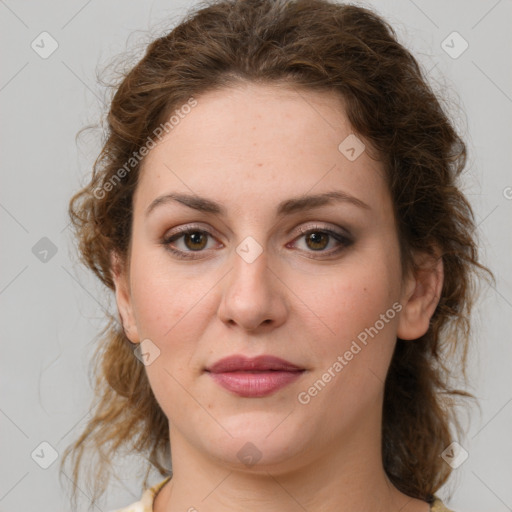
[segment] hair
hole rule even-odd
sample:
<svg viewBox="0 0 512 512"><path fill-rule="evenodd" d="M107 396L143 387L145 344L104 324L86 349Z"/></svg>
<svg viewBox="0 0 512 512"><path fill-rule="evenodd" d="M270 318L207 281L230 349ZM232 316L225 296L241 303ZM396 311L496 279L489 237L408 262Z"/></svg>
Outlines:
<svg viewBox="0 0 512 512"><path fill-rule="evenodd" d="M385 472L396 487L409 496L428 501L447 480L452 468L439 456L461 430L453 405L473 396L464 390L454 388L450 374L466 376L466 359L470 333L470 314L476 294L476 276L492 273L479 262L473 210L456 183L466 163L466 147L412 54L399 41L391 25L369 9L327 0L224 0L199 3L171 32L150 42L141 60L122 76L111 101L103 147L94 164L89 183L73 196L68 207L81 259L109 290L114 290L111 254L119 255L123 263L129 262L133 196L142 162L130 160L158 131L175 110L206 92L248 83L275 84L321 92L335 92L342 100L353 131L375 151L383 166L394 207L403 273L416 268L414 256L417 252L441 256L444 270L442 293L426 334L414 342L398 339L385 382L382 425L382 455ZM102 458L92 470L93 499L104 494L110 475L111 460L123 450L146 457L145 487L152 468L164 476L171 474L168 420L155 398L142 363L134 356L134 348L117 319L110 313L92 362L95 373L94 395L98 400L80 437L66 449L60 468L72 457L75 486L83 470L83 454L92 451Z"/></svg>

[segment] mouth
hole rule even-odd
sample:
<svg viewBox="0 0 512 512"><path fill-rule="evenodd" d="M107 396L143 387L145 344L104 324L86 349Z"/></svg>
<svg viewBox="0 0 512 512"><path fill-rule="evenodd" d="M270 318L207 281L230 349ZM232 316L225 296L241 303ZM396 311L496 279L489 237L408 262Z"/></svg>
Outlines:
<svg viewBox="0 0 512 512"><path fill-rule="evenodd" d="M232 355L224 358L218 361L205 370L212 373L241 372L257 372L280 371L300 371L305 369L285 360L271 355L264 355L253 358L248 358L242 355Z"/></svg>
<svg viewBox="0 0 512 512"><path fill-rule="evenodd" d="M244 397L258 398L270 395L297 380L307 370L288 361L272 356L261 356L254 358L247 358L243 356L230 356L217 362L205 370L215 382L225 389L239 396Z"/></svg>

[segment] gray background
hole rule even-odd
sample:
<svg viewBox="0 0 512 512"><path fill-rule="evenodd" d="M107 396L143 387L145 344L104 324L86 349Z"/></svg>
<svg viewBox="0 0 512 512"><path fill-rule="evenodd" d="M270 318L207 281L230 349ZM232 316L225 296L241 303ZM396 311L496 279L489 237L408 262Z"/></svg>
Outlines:
<svg viewBox="0 0 512 512"><path fill-rule="evenodd" d="M0 220L2 229L2 259L0 269L0 299L2 326L0 421L0 512L71 510L58 478L58 460L47 469L39 467L50 462L52 447L59 455L86 423L91 395L87 366L97 334L103 323L103 308L113 304L94 278L78 265L70 237L66 210L69 198L84 181L100 148L101 130L89 132L76 142L77 130L100 119L107 91L96 81L96 73L127 48L139 57L146 43L161 30L174 24L192 3L172 1L137 2L88 0L30 2L0 0L0 37L2 52L2 69L0 78L1 158ZM412 50L428 73L436 90L461 107L451 110L468 142L470 154L464 186L477 215L484 262L492 268L497 278L496 288L484 285L473 319L475 328L469 372L472 391L480 400L481 412L474 407L467 437L460 441L470 456L454 473L449 483L439 493L449 507L461 512L512 510L512 426L511 343L512 294L510 260L512 252L511 225L512 204L511 143L512 78L510 69L512 4L511 0L469 1L386 0L370 3L394 25L402 42ZM122 478L112 481L111 492L95 509L106 511L139 500L141 489L134 462L121 469ZM58 44L56 51L44 60L30 45L34 41L49 51L51 40L39 35L46 30ZM460 55L464 42L451 34L456 30L470 46Z"/></svg>

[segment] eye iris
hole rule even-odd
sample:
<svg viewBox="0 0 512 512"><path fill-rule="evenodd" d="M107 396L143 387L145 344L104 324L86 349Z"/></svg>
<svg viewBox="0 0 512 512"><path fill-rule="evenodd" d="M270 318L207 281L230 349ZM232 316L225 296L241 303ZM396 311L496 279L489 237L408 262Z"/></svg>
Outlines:
<svg viewBox="0 0 512 512"><path fill-rule="evenodd" d="M203 249L206 243L206 237L204 233L198 232L193 232L184 235L185 243L188 248L192 250L198 250ZM196 246L199 245L199 247Z"/></svg>
<svg viewBox="0 0 512 512"><path fill-rule="evenodd" d="M315 249L323 249L326 247L328 239L328 235L324 233L314 232L315 233L311 233L306 237L307 243L312 241L313 246L310 245L310 248ZM324 242L326 243L321 243ZM319 244L320 246L317 245Z"/></svg>

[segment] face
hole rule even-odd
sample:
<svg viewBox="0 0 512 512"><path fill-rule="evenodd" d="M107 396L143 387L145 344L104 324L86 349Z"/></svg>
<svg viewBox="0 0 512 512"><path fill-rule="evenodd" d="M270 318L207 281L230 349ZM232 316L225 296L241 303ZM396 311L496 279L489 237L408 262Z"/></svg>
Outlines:
<svg viewBox="0 0 512 512"><path fill-rule="evenodd" d="M170 422L171 447L183 446L233 467L243 467L244 450L259 460L258 467L287 467L303 463L338 446L379 432L383 386L397 336L412 340L425 332L431 311L422 301L414 278L402 279L398 240L392 205L381 164L372 159L353 136L343 142L352 132L340 100L330 93L307 92L276 86L248 85L207 93L197 98L197 105L147 154L134 198L130 263L125 272L116 273L116 300L130 340L151 347L146 371L155 396ZM237 377L205 371L220 360L234 354L252 358L268 354L294 364L300 371L233 372Z"/></svg>

